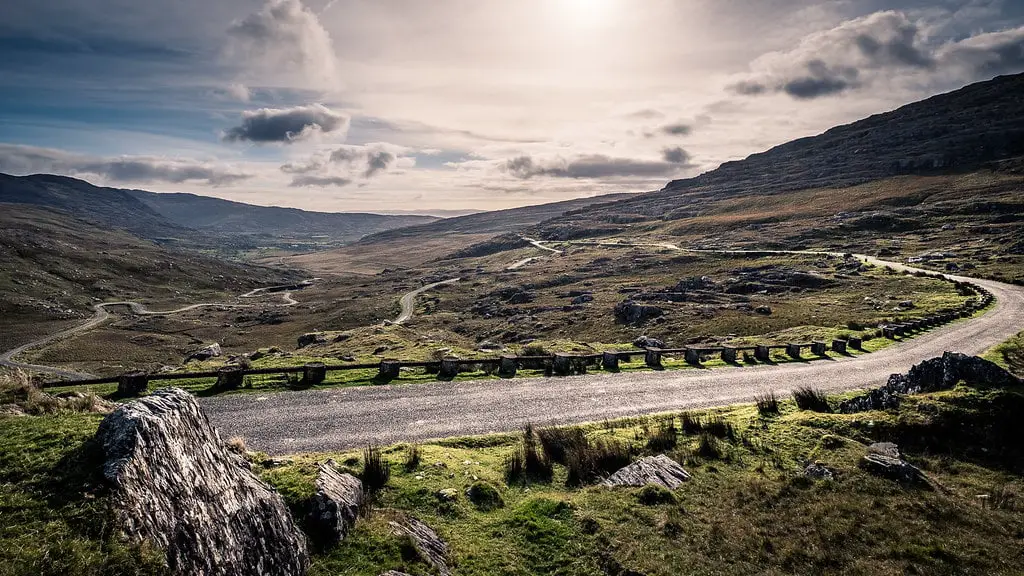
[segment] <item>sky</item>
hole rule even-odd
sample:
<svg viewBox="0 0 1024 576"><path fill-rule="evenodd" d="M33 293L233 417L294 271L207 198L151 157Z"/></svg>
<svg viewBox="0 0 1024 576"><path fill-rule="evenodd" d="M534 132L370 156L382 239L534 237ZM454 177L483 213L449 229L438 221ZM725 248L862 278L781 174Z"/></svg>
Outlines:
<svg viewBox="0 0 1024 576"><path fill-rule="evenodd" d="M690 177L770 147L981 80L1024 71L1024 2L1017 0L852 1L744 0L179 0L164 3L130 0L5 0L0 25L0 173L62 173L105 186L203 194L249 203L328 211L416 212L496 209L611 193L657 190L673 179Z"/></svg>

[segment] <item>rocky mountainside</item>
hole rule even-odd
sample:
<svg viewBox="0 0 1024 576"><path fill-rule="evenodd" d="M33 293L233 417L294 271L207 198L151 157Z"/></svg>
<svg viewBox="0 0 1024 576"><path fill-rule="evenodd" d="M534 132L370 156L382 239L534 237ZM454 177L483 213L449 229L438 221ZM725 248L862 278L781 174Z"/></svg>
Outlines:
<svg viewBox="0 0 1024 576"><path fill-rule="evenodd" d="M690 217L696 208L694 201L769 194L816 188L841 188L901 175L933 175L968 172L1005 162L1009 172L1020 164L1012 159L1024 155L1024 73L975 84L849 124L833 128L820 135L792 141L742 160L725 163L716 169L693 178L669 182L663 190L596 208L579 220L620 221L635 216L637 221L652 218L667 220Z"/></svg>

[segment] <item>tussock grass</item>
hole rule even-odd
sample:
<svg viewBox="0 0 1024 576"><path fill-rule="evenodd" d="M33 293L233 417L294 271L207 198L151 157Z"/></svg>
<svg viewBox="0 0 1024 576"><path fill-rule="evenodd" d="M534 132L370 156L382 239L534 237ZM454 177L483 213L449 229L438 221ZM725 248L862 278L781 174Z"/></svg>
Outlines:
<svg viewBox="0 0 1024 576"><path fill-rule="evenodd" d="M772 391L768 391L756 397L755 401L758 412L761 416L777 415L780 411L779 402L776 394Z"/></svg>
<svg viewBox="0 0 1024 576"><path fill-rule="evenodd" d="M422 459L422 452L419 444L415 443L408 446L405 451L403 464L406 471L412 471L418 468Z"/></svg>
<svg viewBox="0 0 1024 576"><path fill-rule="evenodd" d="M540 448L532 426L528 424L523 430L521 446L509 456L505 463L505 477L508 484L536 482L545 483L551 482L554 472L553 463L550 457Z"/></svg>
<svg viewBox="0 0 1024 576"><path fill-rule="evenodd" d="M798 407L802 410L807 410L824 413L830 413L833 411L827 400L827 396L823 391L808 387L801 387L793 390L792 395Z"/></svg>
<svg viewBox="0 0 1024 576"><path fill-rule="evenodd" d="M669 417L660 421L657 430L647 438L647 449L653 452L665 452L674 449L678 442L678 429L675 424L675 417Z"/></svg>
<svg viewBox="0 0 1024 576"><path fill-rule="evenodd" d="M364 465L361 475L361 480L368 491L373 492L377 492L384 488L389 482L391 477L391 468L390 463L382 454L380 447L371 445L365 448L363 454L363 461Z"/></svg>
<svg viewBox="0 0 1024 576"><path fill-rule="evenodd" d="M7 412L35 415L54 414L66 412L78 412L109 413L115 405L92 393L70 392L58 396L43 392L21 369L10 373L0 374L0 406L7 405Z"/></svg>

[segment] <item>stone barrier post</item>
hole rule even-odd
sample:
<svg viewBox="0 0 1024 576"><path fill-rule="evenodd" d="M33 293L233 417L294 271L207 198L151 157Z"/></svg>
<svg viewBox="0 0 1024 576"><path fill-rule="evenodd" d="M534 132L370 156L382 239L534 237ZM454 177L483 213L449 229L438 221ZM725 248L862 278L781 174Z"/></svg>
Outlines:
<svg viewBox="0 0 1024 576"><path fill-rule="evenodd" d="M443 378L453 378L458 375L459 369L457 362L459 358L453 357L444 357L441 361L439 376Z"/></svg>
<svg viewBox="0 0 1024 576"><path fill-rule="evenodd" d="M795 359L799 359L801 356L800 346L795 343L786 343L786 352L791 358Z"/></svg>
<svg viewBox="0 0 1024 576"><path fill-rule="evenodd" d="M499 376L507 378L511 378L516 376L518 365L516 356L504 355L501 359L499 367Z"/></svg>
<svg viewBox="0 0 1024 576"><path fill-rule="evenodd" d="M832 351L841 354L846 354L848 342L846 340L838 339L833 339L831 346Z"/></svg>
<svg viewBox="0 0 1024 576"><path fill-rule="evenodd" d="M814 341L811 346L811 353L818 356L826 356L827 346L826 342L818 341Z"/></svg>
<svg viewBox="0 0 1024 576"><path fill-rule="evenodd" d="M241 367L232 365L224 366L218 369L218 375L215 387L218 390L234 390L240 388L244 382L244 375Z"/></svg>
<svg viewBox="0 0 1024 576"><path fill-rule="evenodd" d="M142 393L147 391L148 385L148 374L140 371L125 373L120 378L118 384L117 395L123 397L131 397L138 396Z"/></svg>
<svg viewBox="0 0 1024 576"><path fill-rule="evenodd" d="M730 347L723 347L721 354L721 358L724 362L734 364L737 360L737 352L736 348Z"/></svg>
<svg viewBox="0 0 1024 576"><path fill-rule="evenodd" d="M863 350L863 342L862 338L858 337L850 337L847 342L850 348L857 350Z"/></svg>
<svg viewBox="0 0 1024 576"><path fill-rule="evenodd" d="M619 356L613 352L605 351L602 356L602 368L607 371L619 371Z"/></svg>
<svg viewBox="0 0 1024 576"><path fill-rule="evenodd" d="M882 330L883 330L883 334L885 338L890 339L895 339L897 335L896 327L892 326L884 326Z"/></svg>
<svg viewBox="0 0 1024 576"><path fill-rule="evenodd" d="M327 372L325 364L318 362L304 364L304 380L306 385L318 385L325 381Z"/></svg>
<svg viewBox="0 0 1024 576"><path fill-rule="evenodd" d="M571 375L573 365L572 358L569 354L561 353L556 353L553 362L553 370L556 375L563 376Z"/></svg>
<svg viewBox="0 0 1024 576"><path fill-rule="evenodd" d="M653 369L660 369L663 367L661 361L662 354L660 349L647 349L645 356L645 362L647 366Z"/></svg>
<svg viewBox="0 0 1024 576"><path fill-rule="evenodd" d="M380 361L379 372L379 377L388 380L397 379L400 375L400 363L398 360L390 359L385 359Z"/></svg>
<svg viewBox="0 0 1024 576"><path fill-rule="evenodd" d="M766 345L756 345L754 355L755 355L755 359L761 362L770 362L770 348Z"/></svg>
<svg viewBox="0 0 1024 576"><path fill-rule="evenodd" d="M701 363L700 354L698 350L693 348L685 348L685 362L690 365L695 366L699 366Z"/></svg>

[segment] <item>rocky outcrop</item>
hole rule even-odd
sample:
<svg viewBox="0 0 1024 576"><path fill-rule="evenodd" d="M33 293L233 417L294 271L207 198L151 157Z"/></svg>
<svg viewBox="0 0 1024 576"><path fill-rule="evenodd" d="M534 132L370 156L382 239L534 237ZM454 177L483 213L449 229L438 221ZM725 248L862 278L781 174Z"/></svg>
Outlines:
<svg viewBox="0 0 1024 576"><path fill-rule="evenodd" d="M897 446L891 443L878 443L870 445L867 453L860 461L860 467L871 474L905 483L927 482L921 471L916 467L903 460Z"/></svg>
<svg viewBox="0 0 1024 576"><path fill-rule="evenodd" d="M327 342L327 339L325 335L320 333L307 333L299 336L297 339L297 347L302 348L316 344L322 344Z"/></svg>
<svg viewBox="0 0 1024 576"><path fill-rule="evenodd" d="M667 456L663 454L656 456L643 458L621 469L602 482L602 485L609 487L624 486L644 486L650 484L657 484L669 489L674 489L678 487L684 482L690 479L690 474L685 471L682 466Z"/></svg>
<svg viewBox="0 0 1024 576"><path fill-rule="evenodd" d="M447 564L448 546L437 534L433 529L426 524L412 517L408 517L399 522L390 521L389 524L396 534L408 536L424 561L436 568L442 576L449 576L451 572Z"/></svg>
<svg viewBox="0 0 1024 576"><path fill-rule="evenodd" d="M912 367L906 375L896 374L890 376L886 384L863 395L842 402L838 409L840 413L853 413L872 410L892 409L898 407L902 395L930 392L952 388L957 382L962 380L972 384L995 386L1005 386L1019 384L1019 379L990 361L958 353L946 352L942 357L930 359Z"/></svg>
<svg viewBox="0 0 1024 576"><path fill-rule="evenodd" d="M305 538L293 521L282 498L249 470L240 456L228 451L193 397L180 389L165 389L121 406L102 421L96 437L105 455L104 474L112 489L112 503L123 532L134 540L151 542L166 552L166 561L173 574L213 576L298 576L304 574L309 562Z"/></svg>
<svg viewBox="0 0 1024 576"><path fill-rule="evenodd" d="M361 481L353 475L339 472L333 459L319 465L316 483L316 492L313 497L307 523L312 538L323 544L334 544L344 539L356 523L365 495Z"/></svg>
<svg viewBox="0 0 1024 576"><path fill-rule="evenodd" d="M220 357L222 354L221 346L217 343L212 343L190 353L186 356L185 361L186 363L193 360L204 361L216 357Z"/></svg>
<svg viewBox="0 0 1024 576"><path fill-rule="evenodd" d="M819 462L814 462L806 467L803 474L808 478L824 480L834 480L836 476L835 471L827 466Z"/></svg>
<svg viewBox="0 0 1024 576"><path fill-rule="evenodd" d="M662 316L665 311L656 306L639 304L631 300L626 300L616 305L614 309L614 315L620 321L626 324L642 324L648 320Z"/></svg>
<svg viewBox="0 0 1024 576"><path fill-rule="evenodd" d="M664 341L646 336L640 336L633 341L633 346L638 348L647 349L651 348L660 349L666 348Z"/></svg>

